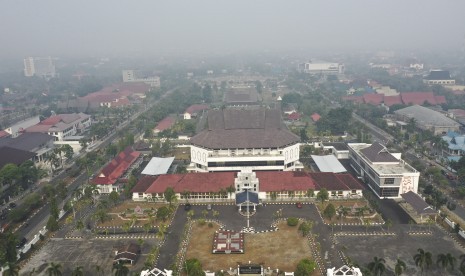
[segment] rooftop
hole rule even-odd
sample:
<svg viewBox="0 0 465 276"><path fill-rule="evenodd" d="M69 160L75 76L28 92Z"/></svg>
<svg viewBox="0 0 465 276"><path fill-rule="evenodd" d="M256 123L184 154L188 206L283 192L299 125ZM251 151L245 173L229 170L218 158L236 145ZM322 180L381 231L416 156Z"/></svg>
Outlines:
<svg viewBox="0 0 465 276"><path fill-rule="evenodd" d="M422 106L418 105L414 105L402 109L396 110L394 113L410 118L414 118L418 125L429 126L451 126L458 127L460 124L453 120L438 112Z"/></svg>
<svg viewBox="0 0 465 276"><path fill-rule="evenodd" d="M174 160L174 157L162 158L157 157L153 157L143 170L141 174L146 175L157 175L166 174Z"/></svg>
<svg viewBox="0 0 465 276"><path fill-rule="evenodd" d="M322 172L329 172L336 173L347 172L347 171L344 167L338 160L335 156L331 154L331 155L320 156L316 155L311 155L312 158L318 167L318 169Z"/></svg>
<svg viewBox="0 0 465 276"><path fill-rule="evenodd" d="M370 144L360 143L348 143L348 147L353 150L365 160L374 170L380 174L387 174L398 175L406 173L419 173L415 169L401 159L396 162L391 162L373 163L360 151L371 146ZM375 146L375 147L367 151L375 151L375 149L383 150L379 146ZM391 157L386 157L390 159L391 161ZM394 158L396 157L391 156ZM367 153L370 154L372 153ZM378 157L373 157L376 158Z"/></svg>
<svg viewBox="0 0 465 276"><path fill-rule="evenodd" d="M162 131L166 130L170 128L174 125L175 121L175 119L171 117L165 117L164 119L159 122L155 128L155 130Z"/></svg>
<svg viewBox="0 0 465 276"><path fill-rule="evenodd" d="M228 108L217 110L212 110L208 111L207 126L203 131L191 138L191 144L212 149L243 148L275 148L282 147L299 142L300 138L288 130L282 122L281 114L280 110L260 108Z"/></svg>
<svg viewBox="0 0 465 276"><path fill-rule="evenodd" d="M16 165L20 165L24 162L32 158L37 154L35 154L31 152L13 148L6 146L2 147L0 147L0 169L7 164L11 163Z"/></svg>
<svg viewBox="0 0 465 276"><path fill-rule="evenodd" d="M43 146L49 142L54 140L54 137L47 134L41 133L24 133L15 138L7 137L0 139L0 146L7 146L18 149L26 151L32 151L38 148Z"/></svg>
<svg viewBox="0 0 465 276"><path fill-rule="evenodd" d="M452 79L450 75L449 71L439 70L431 70L428 76L425 77L426 80L450 80Z"/></svg>
<svg viewBox="0 0 465 276"><path fill-rule="evenodd" d="M132 164L136 161L140 154L140 152L134 151L131 147L127 147L127 148L116 156L113 160L104 167L101 171L92 181L93 184L102 185L111 185L116 183L116 182Z"/></svg>

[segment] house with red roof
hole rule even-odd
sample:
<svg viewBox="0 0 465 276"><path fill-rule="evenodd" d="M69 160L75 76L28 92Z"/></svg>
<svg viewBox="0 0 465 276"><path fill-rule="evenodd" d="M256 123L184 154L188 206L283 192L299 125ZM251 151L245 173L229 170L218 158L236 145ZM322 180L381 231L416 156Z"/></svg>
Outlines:
<svg viewBox="0 0 465 276"><path fill-rule="evenodd" d="M166 117L162 120L161 120L153 130L153 132L155 135L159 133L172 127L176 121L174 118L170 117Z"/></svg>
<svg viewBox="0 0 465 276"><path fill-rule="evenodd" d="M398 104L403 104L402 99L400 95L400 94L398 95L388 96L384 96L384 105L388 106L389 107Z"/></svg>
<svg viewBox="0 0 465 276"><path fill-rule="evenodd" d="M321 117L318 113L314 113L310 116L313 122L315 122L319 121L321 118Z"/></svg>
<svg viewBox="0 0 465 276"><path fill-rule="evenodd" d="M302 116L301 114L297 112L294 112L292 113L287 116L287 120L292 121L298 121L300 120Z"/></svg>
<svg viewBox="0 0 465 276"><path fill-rule="evenodd" d="M196 117L197 113L204 110L208 110L209 106L204 104L195 104L190 106L185 110L185 111L183 115L183 119L188 120L194 117Z"/></svg>
<svg viewBox="0 0 465 276"><path fill-rule="evenodd" d="M90 105L97 104L100 106L105 106L110 108L115 107L127 106L131 104L128 97L136 98L137 97L141 98L145 97L145 93L150 90L150 86L144 83L119 83L121 84L116 84L105 87L99 91L89 94L81 98L84 102L88 102Z"/></svg>
<svg viewBox="0 0 465 276"><path fill-rule="evenodd" d="M133 150L130 146L120 153L100 171L98 175L91 180L91 184L96 185L99 193L104 194L110 193L113 191L119 192L120 188L118 184L119 182L123 182L127 180L126 173L134 166L138 166L138 161L141 153Z"/></svg>
<svg viewBox="0 0 465 276"><path fill-rule="evenodd" d="M244 193L244 187L250 190L250 197L254 196L260 201L289 200L300 200L304 198L315 197L324 187L329 193L330 198L362 198L363 187L359 181L349 174L319 173L311 173L300 171L259 171L255 172L244 170L240 172L222 172L179 174L172 174L143 177L132 190L133 201L164 201L164 191L170 187L174 190L178 199L193 202L219 202L227 200L237 200L240 194Z"/></svg>

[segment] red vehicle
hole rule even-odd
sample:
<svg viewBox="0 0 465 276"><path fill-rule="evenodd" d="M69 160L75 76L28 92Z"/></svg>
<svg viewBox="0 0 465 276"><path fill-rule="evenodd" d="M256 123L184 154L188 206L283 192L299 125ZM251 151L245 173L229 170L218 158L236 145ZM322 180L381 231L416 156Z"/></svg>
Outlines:
<svg viewBox="0 0 465 276"><path fill-rule="evenodd" d="M297 208L301 209L302 207L302 203L301 202L297 202L296 205Z"/></svg>

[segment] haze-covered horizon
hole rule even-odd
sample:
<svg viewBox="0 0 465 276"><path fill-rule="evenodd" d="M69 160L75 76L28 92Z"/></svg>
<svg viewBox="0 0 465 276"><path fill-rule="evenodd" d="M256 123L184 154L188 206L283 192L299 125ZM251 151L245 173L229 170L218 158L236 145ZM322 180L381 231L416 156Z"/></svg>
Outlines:
<svg viewBox="0 0 465 276"><path fill-rule="evenodd" d="M76 1L45 0L41 1L19 1L9 2L0 10L2 46L0 58L20 58L28 56L47 56L144 55L151 56L164 53L184 55L193 53L226 54L238 52L295 51L336 51L393 50L454 51L463 48L465 43L465 15L465 1L457 0L443 1L421 0L386 0L315 1L311 0L285 1L266 0L252 1L239 0L231 1L206 0L192 1L154 1L146 0L130 1L90 0Z"/></svg>

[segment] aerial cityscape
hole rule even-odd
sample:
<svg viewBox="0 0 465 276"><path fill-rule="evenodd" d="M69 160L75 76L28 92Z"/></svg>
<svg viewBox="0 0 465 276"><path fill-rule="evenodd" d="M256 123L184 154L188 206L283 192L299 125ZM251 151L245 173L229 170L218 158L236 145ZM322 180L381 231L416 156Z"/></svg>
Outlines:
<svg viewBox="0 0 465 276"><path fill-rule="evenodd" d="M465 1L362 1L275 1L148 1L64 1L6 2L0 12L2 47L0 54L0 276L30 275L201 276L320 276L465 275L465 28Z"/></svg>

